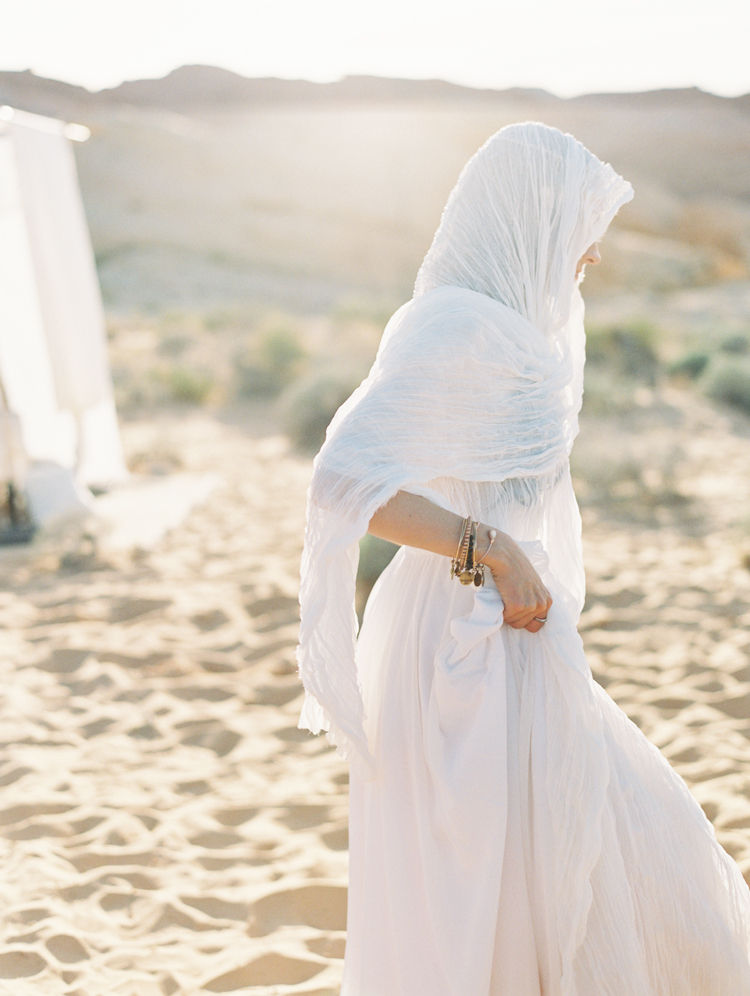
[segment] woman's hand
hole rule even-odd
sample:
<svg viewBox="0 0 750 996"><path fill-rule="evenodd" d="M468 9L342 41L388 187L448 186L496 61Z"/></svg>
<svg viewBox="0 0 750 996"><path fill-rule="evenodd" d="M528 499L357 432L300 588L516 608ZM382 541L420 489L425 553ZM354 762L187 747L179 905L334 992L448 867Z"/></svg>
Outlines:
<svg viewBox="0 0 750 996"><path fill-rule="evenodd" d="M504 603L504 621L514 628L538 632L545 623L536 620L545 618L553 601L539 576L519 546L507 535L499 531L487 555L483 556L490 544L488 525L479 525L477 540L477 556L491 572ZM405 544L453 558L463 529L461 517L436 505L423 497L400 491L375 513L370 521L369 533L401 545Z"/></svg>
<svg viewBox="0 0 750 996"><path fill-rule="evenodd" d="M488 555L481 559L492 574L505 606L503 617L505 622L513 628L519 629L524 628L531 632L538 632L545 624L538 619L545 619L552 603L552 598L532 564L518 545L507 535L499 531ZM490 544L488 526L481 526L477 545L480 552Z"/></svg>

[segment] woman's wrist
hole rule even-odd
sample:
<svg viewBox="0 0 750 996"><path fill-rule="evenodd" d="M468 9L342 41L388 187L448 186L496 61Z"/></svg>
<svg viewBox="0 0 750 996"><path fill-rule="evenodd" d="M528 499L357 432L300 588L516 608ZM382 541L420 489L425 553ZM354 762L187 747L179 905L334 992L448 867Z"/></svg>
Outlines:
<svg viewBox="0 0 750 996"><path fill-rule="evenodd" d="M503 570L507 565L507 559L505 555L507 544L510 539L505 533L493 527L480 523L477 530L477 548L476 561L483 563L490 571Z"/></svg>

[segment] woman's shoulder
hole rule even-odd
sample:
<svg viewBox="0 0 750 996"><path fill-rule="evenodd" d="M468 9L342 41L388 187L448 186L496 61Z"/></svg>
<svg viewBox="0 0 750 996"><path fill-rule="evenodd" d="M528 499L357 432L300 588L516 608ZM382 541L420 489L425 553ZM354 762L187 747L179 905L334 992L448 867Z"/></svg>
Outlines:
<svg viewBox="0 0 750 996"><path fill-rule="evenodd" d="M383 339L383 348L390 343L433 345L454 345L469 348L474 344L483 348L491 345L501 351L512 350L544 356L549 350L548 343L540 331L515 310L484 294L458 286L442 286L416 296L399 309L388 324Z"/></svg>
<svg viewBox="0 0 750 996"><path fill-rule="evenodd" d="M485 294L459 286L444 285L415 296L407 305L412 311L422 313L464 314L470 317L482 318L497 321L527 322L518 312Z"/></svg>

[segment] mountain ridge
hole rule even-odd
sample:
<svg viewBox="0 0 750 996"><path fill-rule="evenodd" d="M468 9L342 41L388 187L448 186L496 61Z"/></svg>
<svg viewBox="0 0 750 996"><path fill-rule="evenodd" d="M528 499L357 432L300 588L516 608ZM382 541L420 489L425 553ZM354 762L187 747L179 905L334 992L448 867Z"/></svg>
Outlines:
<svg viewBox="0 0 750 996"><path fill-rule="evenodd" d="M594 93L564 98L539 88L514 87L505 89L475 88L438 79L405 79L351 74L331 83L266 77L246 77L218 66L184 65L159 78L125 81L117 86L93 91L77 85L36 75L32 70L0 71L0 101L21 109L44 114L70 113L76 109L94 111L121 105L143 107L187 113L204 109L216 109L217 104L233 108L256 105L350 103L439 102L480 104L484 106L514 102L536 105L590 105L608 103L636 108L673 106L687 108L699 106L729 107L750 113L750 93L735 97L724 97L695 87L609 93Z"/></svg>
<svg viewBox="0 0 750 996"><path fill-rule="evenodd" d="M498 129L517 120L538 119L574 135L635 185L636 199L620 212L607 241L607 266L587 277L588 292L600 282L637 290L701 286L750 277L750 97L725 98L693 88L622 94L591 94L567 99L534 89L478 90L441 81L351 77L333 83L247 78L217 67L185 66L158 80L131 81L97 93L25 72L0 72L0 104L86 124L92 137L75 148L81 187L107 303L115 308L159 309L177 304L258 300L329 302L362 292L404 299L439 221L441 209L466 160Z"/></svg>

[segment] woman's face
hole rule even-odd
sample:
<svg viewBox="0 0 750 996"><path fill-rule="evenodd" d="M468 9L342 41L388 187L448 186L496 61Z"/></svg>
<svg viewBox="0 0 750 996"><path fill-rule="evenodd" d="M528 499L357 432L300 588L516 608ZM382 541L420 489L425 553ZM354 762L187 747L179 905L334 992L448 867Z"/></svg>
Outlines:
<svg viewBox="0 0 750 996"><path fill-rule="evenodd" d="M579 260L576 267L575 276L577 280L583 270L584 265L588 264L592 265L596 265L601 262L601 258L599 250L598 243L595 242L590 246Z"/></svg>

